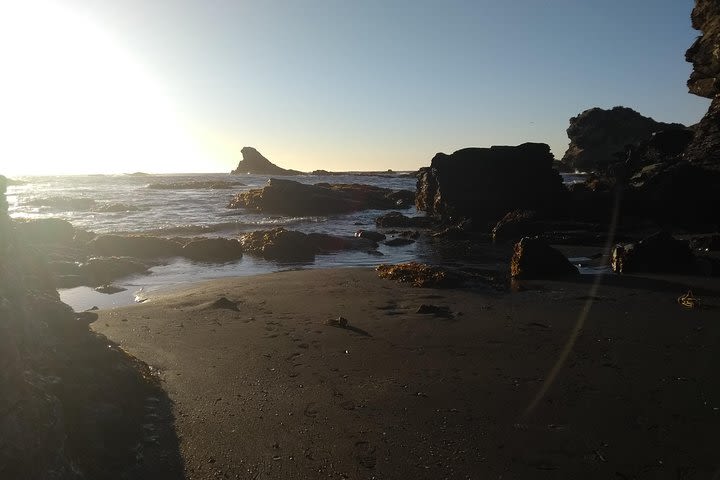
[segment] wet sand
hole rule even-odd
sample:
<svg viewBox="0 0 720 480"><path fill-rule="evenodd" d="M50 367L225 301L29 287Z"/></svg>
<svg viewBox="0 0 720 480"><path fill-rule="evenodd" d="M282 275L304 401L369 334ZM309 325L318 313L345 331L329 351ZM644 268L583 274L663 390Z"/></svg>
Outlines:
<svg viewBox="0 0 720 480"><path fill-rule="evenodd" d="M174 407L175 424L187 478L316 478L389 479L412 478L712 478L718 469L720 413L720 282L701 278L605 276L595 291L593 275L565 281L540 281L523 284L522 291L511 293L481 287L447 290L420 289L377 278L370 268L295 271L198 283L179 291L153 297L145 304L102 311L91 327L157 369ZM692 286L705 308L684 309L675 300ZM438 307L436 315L415 313L422 304ZM341 316L348 320L347 328L327 324Z"/></svg>

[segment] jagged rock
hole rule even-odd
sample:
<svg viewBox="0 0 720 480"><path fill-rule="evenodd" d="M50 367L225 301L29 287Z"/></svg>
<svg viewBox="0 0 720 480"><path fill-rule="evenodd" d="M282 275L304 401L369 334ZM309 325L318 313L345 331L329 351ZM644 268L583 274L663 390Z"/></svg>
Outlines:
<svg viewBox="0 0 720 480"><path fill-rule="evenodd" d="M182 254L182 245L176 242L158 237L137 236L105 235L101 235L88 242L88 246L93 253L104 256L122 256L142 258L158 258L178 256Z"/></svg>
<svg viewBox="0 0 720 480"><path fill-rule="evenodd" d="M667 231L662 231L648 237L635 244L617 245L613 248L611 263L613 271L617 273L636 273L643 272L666 273L694 273L698 268L695 257L687 242L675 239Z"/></svg>
<svg viewBox="0 0 720 480"><path fill-rule="evenodd" d="M359 184L333 184L321 183L313 185L307 185L292 180L271 178L263 189L253 189L236 195L229 204L227 208L246 208L268 213L292 215L325 215L351 212L367 209L390 209L397 208L399 193L389 189Z"/></svg>
<svg viewBox="0 0 720 480"><path fill-rule="evenodd" d="M243 249L241 244L238 240L221 238L212 238L210 239L203 239L192 241L183 247L181 253L184 257L198 261L226 261L235 260L241 258L243 254Z"/></svg>
<svg viewBox="0 0 720 480"><path fill-rule="evenodd" d="M557 171L552 169L553 157L547 144L526 143L518 146L495 146L488 148L466 148L449 155L439 153L432 159L431 166L422 169L417 183L416 204L418 209L451 222L464 218L472 218L474 229L481 229L513 209L534 209L539 212L556 211L565 201L567 192Z"/></svg>
<svg viewBox="0 0 720 480"><path fill-rule="evenodd" d="M717 52L720 44L720 4L715 0L696 0L694 9L691 14L692 27L702 32L686 53L686 60L693 64L693 70L687 83L690 92L696 95L709 98L713 98L720 93L720 57Z"/></svg>
<svg viewBox="0 0 720 480"><path fill-rule="evenodd" d="M254 147L242 147L241 152L243 159L239 163L237 168L230 173L235 174L246 174L269 175L297 175L302 173L295 170L290 170L279 167L271 162L261 154Z"/></svg>
<svg viewBox="0 0 720 480"><path fill-rule="evenodd" d="M695 134L693 139L683 154L683 158L692 164L715 170L720 170L720 94L712 102L706 114L695 127ZM718 51L720 51L720 45L718 45Z"/></svg>
<svg viewBox="0 0 720 480"><path fill-rule="evenodd" d="M505 215L495 226L492 231L493 241L499 242L506 241L516 241L526 236L533 236L543 232L543 225L538 221L536 212L528 210L513 210Z"/></svg>
<svg viewBox="0 0 720 480"><path fill-rule="evenodd" d="M693 63L693 70L687 83L690 93L704 97L713 99L707 113L695 127L695 135L693 140L686 150L684 158L691 163L720 171L720 54L720 4L715 0L697 0L691 15L693 29L699 30L701 34L690 48L686 51L686 61Z"/></svg>
<svg viewBox="0 0 720 480"><path fill-rule="evenodd" d="M569 146L563 157L562 162L574 169L582 171L604 171L610 165L617 162L625 162L627 146L637 145L649 139L653 133L663 130L685 129L684 125L675 123L671 124L656 121L629 108L618 106L608 110L597 108L589 109L570 119L570 124L567 130L567 134L570 140Z"/></svg>
<svg viewBox="0 0 720 480"><path fill-rule="evenodd" d="M428 217L409 217L404 215L397 211L393 211L379 217L375 221L377 227L384 228L432 228L437 222L434 218Z"/></svg>
<svg viewBox="0 0 720 480"><path fill-rule="evenodd" d="M535 237L525 237L519 242L515 244L510 268L512 277L520 279L534 279L577 274L579 273L577 267L571 264L563 254L549 245L542 239Z"/></svg>

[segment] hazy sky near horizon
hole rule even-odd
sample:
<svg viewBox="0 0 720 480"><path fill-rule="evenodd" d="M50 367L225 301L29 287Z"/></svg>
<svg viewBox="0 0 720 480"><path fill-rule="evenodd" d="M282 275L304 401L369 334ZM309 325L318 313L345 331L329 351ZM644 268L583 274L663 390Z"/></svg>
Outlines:
<svg viewBox="0 0 720 480"><path fill-rule="evenodd" d="M0 0L0 56L3 66L0 87L0 174L230 171L238 163L242 146L252 146L280 166L302 170L413 170L426 165L437 151L451 152L464 147L537 141L549 143L556 157L561 158L569 142L565 132L569 118L588 108L624 105L661 121L695 124L705 112L710 101L689 94L685 84L691 70L683 55L698 33L690 27L691 0L485 0L463 1L202 0Z"/></svg>

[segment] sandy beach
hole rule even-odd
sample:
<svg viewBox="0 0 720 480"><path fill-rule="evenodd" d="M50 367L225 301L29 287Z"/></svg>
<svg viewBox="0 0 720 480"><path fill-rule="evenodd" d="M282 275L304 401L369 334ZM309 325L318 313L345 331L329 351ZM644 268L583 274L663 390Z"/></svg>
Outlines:
<svg viewBox="0 0 720 480"><path fill-rule="evenodd" d="M212 281L152 297L141 305L101 311L91 327L157 370L171 401L179 446L159 445L162 452L147 460L161 466L165 458L181 458L187 478L332 478L367 479L428 478L712 478L718 471L720 388L716 371L720 333L720 283L715 279L682 277L582 276L566 281L527 282L515 293L480 286L447 290L417 288L378 278L372 269L326 269L294 271ZM685 309L675 300L692 287L703 308ZM417 313L422 304L435 307L430 314ZM348 321L345 328L333 324L340 316Z"/></svg>

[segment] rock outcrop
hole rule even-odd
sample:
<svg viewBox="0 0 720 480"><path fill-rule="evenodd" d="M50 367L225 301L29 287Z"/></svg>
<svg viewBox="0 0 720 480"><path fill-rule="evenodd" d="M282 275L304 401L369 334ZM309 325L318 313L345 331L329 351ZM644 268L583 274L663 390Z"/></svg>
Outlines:
<svg viewBox="0 0 720 480"><path fill-rule="evenodd" d="M244 158L239 163L237 168L230 173L235 174L245 174L268 175L282 176L283 175L297 175L303 173L298 171L281 168L271 162L261 154L254 147L244 147L240 150Z"/></svg>
<svg viewBox="0 0 720 480"><path fill-rule="evenodd" d="M553 248L545 241L536 237L524 237L521 241L515 244L510 267L512 277L519 279L538 279L577 274L579 273L577 267L571 264L565 256L559 251Z"/></svg>
<svg viewBox="0 0 720 480"><path fill-rule="evenodd" d="M567 130L567 134L570 140L569 146L561 161L573 169L581 171L605 171L611 164L625 160L628 147L637 145L651 137L653 133L664 130L686 129L684 125L675 123L670 124L656 121L629 108L618 106L608 110L597 108L589 109L570 119L570 124Z"/></svg>
<svg viewBox="0 0 720 480"><path fill-rule="evenodd" d="M263 189L254 189L239 193L228 204L227 208L245 208L267 213L291 215L324 215L345 213L369 209L385 210L399 208L407 208L411 206L407 199L414 194L407 191L398 191L362 184L335 184L321 183L313 185L303 184L292 180L271 178Z"/></svg>
<svg viewBox="0 0 720 480"><path fill-rule="evenodd" d="M0 478L38 480L53 479L128 478L158 478L147 467L162 460L163 478L180 478L182 474L178 452L144 440L148 428L152 428L156 439L173 436L169 400L151 377L150 369L125 353L106 339L89 331L87 325L94 318L91 312L77 314L60 301L52 276L44 261L41 243L31 244L21 238L7 214L4 177L0 176ZM148 421L145 401L150 396L156 400L155 420Z"/></svg>
<svg viewBox="0 0 720 480"><path fill-rule="evenodd" d="M698 264L688 242L675 239L668 232L664 231L650 236L634 244L616 245L612 251L611 266L615 273L636 273L641 272L664 273L695 273L698 269Z"/></svg>
<svg viewBox="0 0 720 480"><path fill-rule="evenodd" d="M559 173L552 168L553 158L548 145L537 143L526 143L518 146L495 146L488 148L468 148L457 151L450 155L439 153L433 158L430 167L421 168L417 184L416 201L417 208L450 223L466 218L472 219L474 229L481 229L494 223L508 212L517 209L532 209L540 213L554 212L564 204L567 193Z"/></svg>
<svg viewBox="0 0 720 480"><path fill-rule="evenodd" d="M377 249L377 243L369 239L356 237L342 237L316 233L306 234L302 232L289 230L282 228L277 228L270 230L263 230L250 232L242 235L240 239L245 252L263 257L268 260L295 263L312 262L316 254L344 250L362 250L369 251Z"/></svg>

